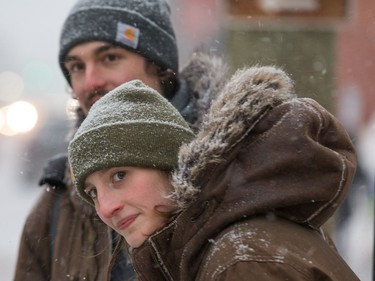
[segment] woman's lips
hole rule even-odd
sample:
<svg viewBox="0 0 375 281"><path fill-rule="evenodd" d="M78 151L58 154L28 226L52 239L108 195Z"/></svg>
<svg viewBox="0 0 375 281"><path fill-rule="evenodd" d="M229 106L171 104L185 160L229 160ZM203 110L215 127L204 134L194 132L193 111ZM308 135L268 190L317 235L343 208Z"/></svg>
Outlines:
<svg viewBox="0 0 375 281"><path fill-rule="evenodd" d="M130 226L138 216L136 213L135 215L131 215L124 218L120 220L117 224L117 228L120 230L124 230Z"/></svg>

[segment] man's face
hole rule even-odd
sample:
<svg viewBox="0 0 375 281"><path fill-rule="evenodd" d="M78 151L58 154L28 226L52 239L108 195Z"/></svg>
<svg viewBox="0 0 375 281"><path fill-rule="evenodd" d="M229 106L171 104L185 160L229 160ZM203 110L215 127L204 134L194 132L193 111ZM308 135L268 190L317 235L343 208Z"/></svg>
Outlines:
<svg viewBox="0 0 375 281"><path fill-rule="evenodd" d="M146 59L140 55L120 47L118 47L106 42L96 41L77 45L70 50L65 60L64 64L70 75L72 88L84 113L87 114L92 105L100 98L111 90L124 83L133 80L138 79L159 92L161 92L160 84L156 65L147 65Z"/></svg>

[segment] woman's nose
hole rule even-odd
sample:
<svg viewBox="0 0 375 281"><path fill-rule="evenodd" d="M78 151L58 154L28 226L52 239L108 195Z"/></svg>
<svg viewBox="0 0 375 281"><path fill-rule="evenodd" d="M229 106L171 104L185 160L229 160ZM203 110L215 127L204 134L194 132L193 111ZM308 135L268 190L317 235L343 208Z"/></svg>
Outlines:
<svg viewBox="0 0 375 281"><path fill-rule="evenodd" d="M97 211L100 216L107 219L112 217L116 215L118 211L122 209L122 205L121 201L118 196L117 196L112 192L102 192L98 194L98 202Z"/></svg>

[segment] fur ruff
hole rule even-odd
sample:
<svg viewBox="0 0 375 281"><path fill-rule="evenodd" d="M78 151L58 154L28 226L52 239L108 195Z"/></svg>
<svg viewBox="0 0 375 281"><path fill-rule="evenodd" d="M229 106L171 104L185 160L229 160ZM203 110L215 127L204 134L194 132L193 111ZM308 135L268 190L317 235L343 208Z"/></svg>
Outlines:
<svg viewBox="0 0 375 281"><path fill-rule="evenodd" d="M174 187L174 191L171 195L171 199L174 200L178 207L182 209L187 208L195 199L201 190L197 179L204 173L206 167L213 164L218 165L224 160L221 156L229 151L246 136L264 115L271 109L283 102L294 98L293 87L292 81L285 72L274 67L255 67L242 69L237 71L214 100L208 112L203 118L203 122L200 130L195 139L189 144L184 145L180 150L179 157L179 166L172 176L172 183Z"/></svg>

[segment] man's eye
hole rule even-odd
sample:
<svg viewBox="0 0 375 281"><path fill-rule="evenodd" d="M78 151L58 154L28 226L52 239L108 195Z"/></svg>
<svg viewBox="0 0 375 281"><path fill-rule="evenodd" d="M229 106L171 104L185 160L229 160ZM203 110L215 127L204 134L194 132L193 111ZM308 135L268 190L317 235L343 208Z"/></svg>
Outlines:
<svg viewBox="0 0 375 281"><path fill-rule="evenodd" d="M69 65L66 67L71 74L76 73L84 69L84 68L83 64L79 63L75 63L70 65Z"/></svg>
<svg viewBox="0 0 375 281"><path fill-rule="evenodd" d="M97 195L97 190L94 188L92 188L90 189L86 191L85 191L88 196L93 199L96 199Z"/></svg>
<svg viewBox="0 0 375 281"><path fill-rule="evenodd" d="M115 54L109 54L105 56L105 60L109 62L111 62L115 61L119 59L119 56Z"/></svg>
<svg viewBox="0 0 375 281"><path fill-rule="evenodd" d="M113 180L115 181L119 181L123 179L124 179L125 175L126 177L126 172L122 171L118 172L116 172L113 176Z"/></svg>

